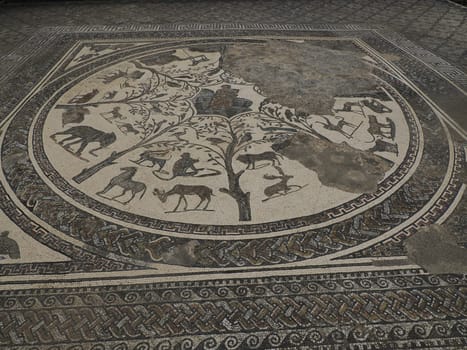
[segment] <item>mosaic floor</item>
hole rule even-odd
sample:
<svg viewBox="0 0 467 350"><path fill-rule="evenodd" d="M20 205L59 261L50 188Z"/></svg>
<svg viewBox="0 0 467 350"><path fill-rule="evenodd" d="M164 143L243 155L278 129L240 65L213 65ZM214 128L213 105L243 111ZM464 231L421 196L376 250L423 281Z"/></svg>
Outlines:
<svg viewBox="0 0 467 350"><path fill-rule="evenodd" d="M41 29L18 49L18 60L5 59L1 78L0 153L0 348L33 350L266 349L464 349L467 345L467 250L466 143L467 74L389 30L356 26L266 25L233 25L98 26Z"/></svg>

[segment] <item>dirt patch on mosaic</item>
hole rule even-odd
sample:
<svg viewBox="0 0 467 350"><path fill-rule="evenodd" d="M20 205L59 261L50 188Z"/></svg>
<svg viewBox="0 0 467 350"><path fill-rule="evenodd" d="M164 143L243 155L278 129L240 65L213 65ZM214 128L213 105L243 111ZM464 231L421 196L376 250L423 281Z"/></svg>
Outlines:
<svg viewBox="0 0 467 350"><path fill-rule="evenodd" d="M378 182L382 180L385 174L392 166L391 162L368 152L354 149L345 143L337 144L318 139L312 136L301 132L288 139L280 143L277 143L272 146L274 150L292 160L296 160L305 167L314 171L318 174L319 179L324 186L335 187L341 190L354 193L370 193L376 191Z"/></svg>
<svg viewBox="0 0 467 350"><path fill-rule="evenodd" d="M451 273L467 273L467 249L460 247L457 242L456 236L447 231L445 228L439 225L434 224L422 228L405 241L405 245L408 257L410 261L421 266L430 273L438 274Z"/></svg>

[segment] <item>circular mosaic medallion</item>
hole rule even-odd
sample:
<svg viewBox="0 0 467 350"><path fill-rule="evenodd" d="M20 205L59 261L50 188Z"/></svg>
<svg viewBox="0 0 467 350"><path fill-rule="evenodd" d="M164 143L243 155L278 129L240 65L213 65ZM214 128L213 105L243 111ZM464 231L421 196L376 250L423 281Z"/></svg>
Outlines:
<svg viewBox="0 0 467 350"><path fill-rule="evenodd" d="M3 168L12 189L24 184L23 176L29 176L29 188L15 193L34 214L62 233L104 252L110 252L140 260L204 266L281 263L289 258L254 258L236 262L243 253L234 254L221 263L210 257L218 244L232 247L236 244L264 244L270 249L280 249L280 239L309 244L314 252L295 252L295 258L308 258L334 252L370 240L401 223L401 216L381 223L381 215L390 217L395 194L405 191L405 202L412 200L406 186L422 161L423 126L409 98L401 95L401 82L384 73L383 64L350 42L337 49L326 42L271 40L226 43L213 40L190 45L132 50L101 61L79 64L86 51L80 51L73 61L77 65L43 87L30 102L30 112L15 117L4 140L3 153L13 160L10 139L21 130L25 133L15 141L19 150L29 149L28 158ZM173 261L167 249L190 256L189 262ZM40 209L38 196L55 199Z"/></svg>

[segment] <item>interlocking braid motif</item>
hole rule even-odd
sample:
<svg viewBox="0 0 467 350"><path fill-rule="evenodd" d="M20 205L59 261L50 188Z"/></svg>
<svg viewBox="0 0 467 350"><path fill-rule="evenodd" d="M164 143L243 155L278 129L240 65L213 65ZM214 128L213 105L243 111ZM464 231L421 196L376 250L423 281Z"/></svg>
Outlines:
<svg viewBox="0 0 467 350"><path fill-rule="evenodd" d="M257 280L197 282L156 284L34 291L0 291L0 347L8 347L33 345L37 343L46 345L106 341L110 342L181 337L204 338L211 334L241 333L253 331L257 333L292 332L315 329L315 336L308 335L307 340L325 344L338 344L350 339L354 342L368 342L370 338L399 340L407 338L407 332L411 333L410 338L456 338L456 334L465 335L467 330L462 324L467 316L467 276L448 275L439 277L420 274L416 271L409 271L274 278L266 278ZM337 336L328 335L337 328L348 330ZM390 327L390 331L378 331L382 327ZM436 322L448 322L439 328ZM368 324L372 325L372 335L368 334L369 330Z"/></svg>
<svg viewBox="0 0 467 350"><path fill-rule="evenodd" d="M197 337L184 337L158 338L146 340L133 340L101 342L73 343L53 345L10 347L4 348L10 350L156 350L216 350L281 349L350 350L359 350L366 347L370 349L395 349L399 348L416 349L438 348L459 349L466 345L465 337L467 328L463 323L454 321L441 321L432 325L409 323L399 326L380 324L371 328L359 325L351 327L327 328L286 331L243 333L230 333Z"/></svg>

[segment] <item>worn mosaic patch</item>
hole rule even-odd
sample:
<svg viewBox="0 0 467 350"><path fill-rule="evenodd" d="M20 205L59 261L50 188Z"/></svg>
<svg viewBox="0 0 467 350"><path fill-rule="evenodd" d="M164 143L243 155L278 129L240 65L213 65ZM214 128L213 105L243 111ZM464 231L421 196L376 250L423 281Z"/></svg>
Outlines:
<svg viewBox="0 0 467 350"><path fill-rule="evenodd" d="M465 227L465 133L455 121L465 102L466 76L434 56L385 31L355 27L253 26L215 26L51 29L38 34L19 51L23 56L5 77L1 123L0 226L0 347L7 349L239 349L306 348L329 349L466 347L465 275L431 275L407 257L404 241L422 228L436 227L454 219L458 232L451 232L461 243Z"/></svg>

